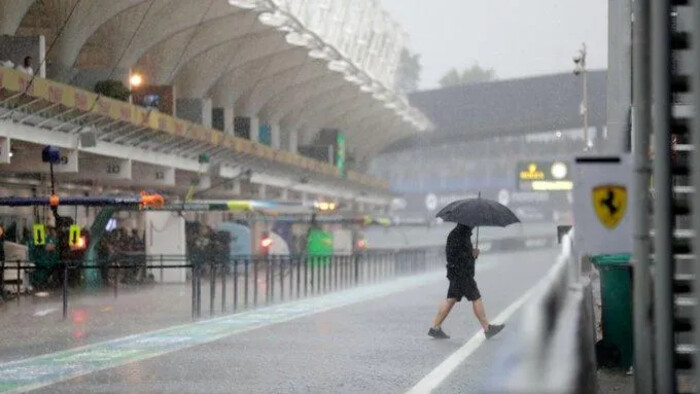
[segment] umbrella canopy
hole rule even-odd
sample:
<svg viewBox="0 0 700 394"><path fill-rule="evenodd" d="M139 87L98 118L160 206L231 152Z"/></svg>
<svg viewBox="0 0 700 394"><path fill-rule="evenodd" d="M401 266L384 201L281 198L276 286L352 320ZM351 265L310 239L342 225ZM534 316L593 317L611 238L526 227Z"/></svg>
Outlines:
<svg viewBox="0 0 700 394"><path fill-rule="evenodd" d="M466 225L473 228L482 226L505 227L511 224L520 222L516 215L509 209L500 203L490 200L481 198L454 201L443 208L436 216L446 221Z"/></svg>

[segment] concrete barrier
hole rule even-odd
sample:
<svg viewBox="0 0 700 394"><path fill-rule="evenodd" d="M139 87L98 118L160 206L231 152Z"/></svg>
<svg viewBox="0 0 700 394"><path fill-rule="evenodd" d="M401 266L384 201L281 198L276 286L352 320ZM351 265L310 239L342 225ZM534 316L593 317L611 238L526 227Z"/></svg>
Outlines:
<svg viewBox="0 0 700 394"><path fill-rule="evenodd" d="M498 372L484 390L489 393L597 393L595 353L595 337L592 288L589 280L580 276L577 263L572 252L572 232L562 238L563 248L557 262L537 288L532 299L525 306L520 320L510 326L518 330L501 345L496 362Z"/></svg>

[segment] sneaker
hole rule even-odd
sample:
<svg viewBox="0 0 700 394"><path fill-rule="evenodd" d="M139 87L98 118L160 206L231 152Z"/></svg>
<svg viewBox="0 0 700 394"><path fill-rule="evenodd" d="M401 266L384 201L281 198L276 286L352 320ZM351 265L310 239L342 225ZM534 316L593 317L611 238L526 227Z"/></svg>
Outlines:
<svg viewBox="0 0 700 394"><path fill-rule="evenodd" d="M486 340L487 339L489 339L498 334L504 327L504 325L500 324L502 325L489 325L488 330L485 331Z"/></svg>
<svg viewBox="0 0 700 394"><path fill-rule="evenodd" d="M428 335L436 339L448 339L450 338L439 326L436 330L436 328L430 328Z"/></svg>

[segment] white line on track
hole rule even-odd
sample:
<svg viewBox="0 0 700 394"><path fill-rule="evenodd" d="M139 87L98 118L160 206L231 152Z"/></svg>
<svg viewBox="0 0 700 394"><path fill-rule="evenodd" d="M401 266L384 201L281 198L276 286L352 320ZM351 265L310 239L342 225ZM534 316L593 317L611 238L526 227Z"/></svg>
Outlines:
<svg viewBox="0 0 700 394"><path fill-rule="evenodd" d="M461 364L479 348L485 341L485 337L483 331L479 330L471 339L434 369L420 381L411 389L406 394L417 394L430 393L435 389ZM505 309L492 321L495 323L502 323L508 320L532 295L537 287L537 285L528 291Z"/></svg>

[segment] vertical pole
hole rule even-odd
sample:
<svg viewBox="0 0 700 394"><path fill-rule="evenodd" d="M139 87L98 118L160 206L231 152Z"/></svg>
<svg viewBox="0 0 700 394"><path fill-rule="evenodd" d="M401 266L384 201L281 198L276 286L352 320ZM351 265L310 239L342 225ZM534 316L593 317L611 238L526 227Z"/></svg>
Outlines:
<svg viewBox="0 0 700 394"><path fill-rule="evenodd" d="M633 219L634 223L634 279L633 283L634 307L634 319L635 391L639 393L652 393L653 380L651 345L650 296L651 290L650 269L650 256L651 252L649 198L650 178L651 174L649 152L651 129L650 50L649 52L650 29L649 8L651 0L635 0L633 42L634 53L633 66L633 99L634 111L633 148L635 173L633 194L637 200Z"/></svg>
<svg viewBox="0 0 700 394"><path fill-rule="evenodd" d="M323 293L327 292L328 278L328 273L329 263L327 259L328 258L324 258L322 262L322 272L323 276L322 283L323 287L322 291Z"/></svg>
<svg viewBox="0 0 700 394"><path fill-rule="evenodd" d="M248 308L249 292L249 263L250 261L246 258L244 261L244 274L245 278L244 285L244 308L246 309Z"/></svg>
<svg viewBox="0 0 700 394"><path fill-rule="evenodd" d="M227 270L228 264L222 264L221 275L221 287L222 285L221 294L221 310L222 314L226 312L226 300L227 274Z"/></svg>
<svg viewBox="0 0 700 394"><path fill-rule="evenodd" d="M18 304L20 300L22 279L21 272L22 266L20 262L18 262L16 266L17 268L16 276L17 278L17 298Z"/></svg>
<svg viewBox="0 0 700 394"><path fill-rule="evenodd" d="M192 320L196 320L196 279L195 266L191 264L191 308Z"/></svg>
<svg viewBox="0 0 700 394"><path fill-rule="evenodd" d="M284 300L284 271L285 273L284 266L285 268L286 264L282 263L286 261L285 257L280 257L279 260L279 271L280 277L279 275L280 289L280 298L283 303ZM290 283L291 281L291 269L290 271Z"/></svg>
<svg viewBox="0 0 700 394"><path fill-rule="evenodd" d="M308 277L309 261L307 256L305 256L304 259L304 297L308 297Z"/></svg>
<svg viewBox="0 0 700 394"><path fill-rule="evenodd" d="M253 259L253 303L255 307L257 306L258 298L258 264L259 260L257 259Z"/></svg>
<svg viewBox="0 0 700 394"><path fill-rule="evenodd" d="M202 271L201 266L199 263L196 268L197 276L197 317L201 319L201 305L202 301L201 298L201 279Z"/></svg>
<svg viewBox="0 0 700 394"><path fill-rule="evenodd" d="M608 0L608 51L607 84L607 142L599 145L603 153L613 154L629 151L630 108L632 91L632 49L631 42L632 36L631 31L632 27L631 12L632 0Z"/></svg>
<svg viewBox="0 0 700 394"><path fill-rule="evenodd" d="M63 320L67 320L68 304L68 262L64 261L63 278L62 301L62 312Z"/></svg>
<svg viewBox="0 0 700 394"><path fill-rule="evenodd" d="M239 285L238 280L238 261L236 258L233 263L233 293L234 291L233 298L233 311L236 312L238 307L238 297L239 299L238 290Z"/></svg>
<svg viewBox="0 0 700 394"><path fill-rule="evenodd" d="M315 257L311 257L310 261L310 265L311 273L310 271L311 289L311 294L313 295L315 294L314 289L314 285L316 281L314 277L314 274L316 261Z"/></svg>
<svg viewBox="0 0 700 394"><path fill-rule="evenodd" d="M119 276L119 272L120 272L118 268L114 268L115 275L114 276L114 298L117 299L118 297L118 292ZM109 270L113 267L110 266L112 265L111 262L108 266L108 270Z"/></svg>
<svg viewBox="0 0 700 394"><path fill-rule="evenodd" d="M693 57L691 78L692 90L693 120L691 132L691 141L693 146L693 150L690 161L691 173L691 184L695 190L691 202L692 228L697 232L700 228L700 175L700 119L697 114L700 114L700 73L699 69L700 65L700 33L698 29L700 26L700 5L696 1L693 5L693 30L692 48L691 52ZM697 257L697 254L700 250L700 239L697 235L693 238L692 249L696 254L694 261L694 284L693 289L696 300L700 291L700 261ZM696 303L694 310L693 323L693 330L695 349L700 349L700 303ZM696 351L694 361L694 368L695 382L700 382L700 357Z"/></svg>
<svg viewBox="0 0 700 394"><path fill-rule="evenodd" d="M342 257L335 257L333 261L334 265L334 287L333 285L334 290L337 290L338 288L338 278L339 272L338 274L339 262L341 261Z"/></svg>
<svg viewBox="0 0 700 394"><path fill-rule="evenodd" d="M301 263L302 259L301 258L297 258L296 260L297 266L297 279L296 277L297 283L297 288L296 295L297 293L297 298L300 298L300 291L301 271Z"/></svg>
<svg viewBox="0 0 700 394"><path fill-rule="evenodd" d="M215 308L215 302L216 280L216 266L212 261L210 264L210 316L213 316L215 312L214 310Z"/></svg>
<svg viewBox="0 0 700 394"><path fill-rule="evenodd" d="M294 295L294 270L295 272L294 262L295 258L291 255L290 255L287 261L289 269L289 281L288 285L289 299L293 299Z"/></svg>
<svg viewBox="0 0 700 394"><path fill-rule="evenodd" d="M354 282L355 280L355 285L356 287L359 283L359 255L356 255L354 259L354 272L355 270L354 277L355 275Z"/></svg>
<svg viewBox="0 0 700 394"><path fill-rule="evenodd" d="M673 272L672 213L672 191L670 122L671 74L670 16L671 11L670 0L654 0L652 4L651 13L652 69L653 125L654 161L653 169L656 194L654 208L654 219L655 235L654 239L655 259L654 306L656 390L659 393L668 393L676 391L675 383L673 321L673 308L672 279Z"/></svg>
<svg viewBox="0 0 700 394"><path fill-rule="evenodd" d="M267 277L269 278L268 291L269 296L267 298L267 303L274 303L274 289L275 265L274 267L275 261L274 257L267 257L268 276Z"/></svg>

